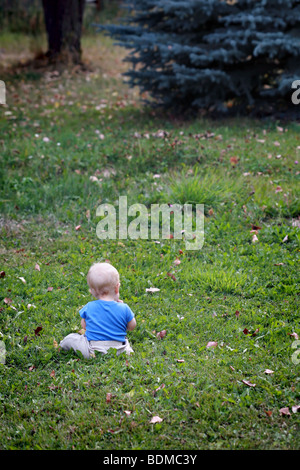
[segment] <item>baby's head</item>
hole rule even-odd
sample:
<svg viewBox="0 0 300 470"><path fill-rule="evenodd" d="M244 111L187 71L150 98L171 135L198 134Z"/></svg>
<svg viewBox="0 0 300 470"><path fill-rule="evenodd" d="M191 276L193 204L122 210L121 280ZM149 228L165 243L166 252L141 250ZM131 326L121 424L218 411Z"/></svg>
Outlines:
<svg viewBox="0 0 300 470"><path fill-rule="evenodd" d="M87 277L87 282L90 288L90 292L95 298L99 298L105 296L115 297L118 295L119 285L119 274L117 270L110 264L105 262L103 263L96 263L91 266L88 272Z"/></svg>

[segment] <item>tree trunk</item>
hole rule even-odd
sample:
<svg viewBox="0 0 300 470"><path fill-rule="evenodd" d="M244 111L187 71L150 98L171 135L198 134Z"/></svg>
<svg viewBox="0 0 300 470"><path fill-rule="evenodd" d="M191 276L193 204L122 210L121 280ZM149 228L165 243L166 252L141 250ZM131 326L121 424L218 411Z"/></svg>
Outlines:
<svg viewBox="0 0 300 470"><path fill-rule="evenodd" d="M85 0L42 0L46 29L48 40L48 48L47 55L52 62L59 62L77 64L81 62L81 42L82 24Z"/></svg>

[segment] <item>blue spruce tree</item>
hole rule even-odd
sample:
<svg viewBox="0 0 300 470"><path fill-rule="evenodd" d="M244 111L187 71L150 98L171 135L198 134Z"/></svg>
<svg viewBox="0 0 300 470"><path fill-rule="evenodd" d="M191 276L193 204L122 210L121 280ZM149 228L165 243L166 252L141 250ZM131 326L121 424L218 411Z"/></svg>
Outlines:
<svg viewBox="0 0 300 470"><path fill-rule="evenodd" d="M128 14L122 24L102 26L122 46L130 50L126 60L131 63L131 67L126 74L130 85L139 87L142 92L147 91L157 102L165 107L184 108L227 109L232 106L238 106L245 109L268 103L274 107L281 102L291 104L292 84L295 80L300 79L300 0L126 0L125 5L128 9Z"/></svg>

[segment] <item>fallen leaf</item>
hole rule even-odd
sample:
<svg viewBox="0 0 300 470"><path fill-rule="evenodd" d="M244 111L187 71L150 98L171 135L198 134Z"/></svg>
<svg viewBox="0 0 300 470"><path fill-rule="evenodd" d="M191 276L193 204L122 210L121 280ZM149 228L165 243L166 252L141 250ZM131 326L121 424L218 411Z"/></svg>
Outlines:
<svg viewBox="0 0 300 470"><path fill-rule="evenodd" d="M177 359L177 363L183 363L186 361L183 359Z"/></svg>
<svg viewBox="0 0 300 470"><path fill-rule="evenodd" d="M287 241L288 239L288 235L287 235L283 238L282 243L283 243Z"/></svg>
<svg viewBox="0 0 300 470"><path fill-rule="evenodd" d="M80 230L81 226L82 225L77 225L75 228L76 231Z"/></svg>
<svg viewBox="0 0 300 470"><path fill-rule="evenodd" d="M126 416L130 416L131 415L131 411L127 410L124 410L124 412Z"/></svg>
<svg viewBox="0 0 300 470"><path fill-rule="evenodd" d="M178 259L176 259L174 262L175 265L178 265L182 262Z"/></svg>
<svg viewBox="0 0 300 470"><path fill-rule="evenodd" d="M256 235L255 233L252 238L252 243L255 243L259 241L257 236Z"/></svg>
<svg viewBox="0 0 300 470"><path fill-rule="evenodd" d="M216 347L218 344L217 342L213 341L209 342L208 342L206 346L206 348Z"/></svg>
<svg viewBox="0 0 300 470"><path fill-rule="evenodd" d="M116 430L110 429L109 429L106 431L112 434L115 434L121 432L118 428Z"/></svg>
<svg viewBox="0 0 300 470"><path fill-rule="evenodd" d="M40 271L40 267L38 263L36 263L35 268L35 270Z"/></svg>
<svg viewBox="0 0 300 470"><path fill-rule="evenodd" d="M167 332L165 331L167 330L163 330L161 331L156 334L156 335L158 339L161 339L165 337Z"/></svg>
<svg viewBox="0 0 300 470"><path fill-rule="evenodd" d="M292 222L292 226L295 227L296 227L300 228L300 220L293 220Z"/></svg>
<svg viewBox="0 0 300 470"><path fill-rule="evenodd" d="M264 373L267 374L273 374L274 372L274 371L269 369L265 369Z"/></svg>
<svg viewBox="0 0 300 470"><path fill-rule="evenodd" d="M230 162L232 166L233 164L233 166L237 164L239 160L238 157L232 156L234 157L230 157Z"/></svg>
<svg viewBox="0 0 300 470"><path fill-rule="evenodd" d="M175 275L169 272L166 274L173 279L175 281L176 281L176 277L174 276Z"/></svg>
<svg viewBox="0 0 300 470"><path fill-rule="evenodd" d="M52 288L51 286L47 288L47 292L48 290L49 292L53 290L53 286Z"/></svg>
<svg viewBox="0 0 300 470"><path fill-rule="evenodd" d="M243 383L250 387L254 387L257 385L252 383L251 382L246 380L242 380Z"/></svg>
<svg viewBox="0 0 300 470"><path fill-rule="evenodd" d="M26 281L24 278L25 277L19 277L19 278L25 285Z"/></svg>
<svg viewBox="0 0 300 470"><path fill-rule="evenodd" d="M279 412L281 415L285 416L289 416L291 415L288 407L284 407L280 409Z"/></svg>
<svg viewBox="0 0 300 470"><path fill-rule="evenodd" d="M54 338L53 342L53 346L54 348L58 348L58 344L56 340Z"/></svg>
<svg viewBox="0 0 300 470"><path fill-rule="evenodd" d="M42 327L40 326L38 327L34 330L36 336L39 336L39 334L42 329Z"/></svg>
<svg viewBox="0 0 300 470"><path fill-rule="evenodd" d="M159 423L163 421L163 419L158 416L154 416L150 421L150 424L154 424Z"/></svg>
<svg viewBox="0 0 300 470"><path fill-rule="evenodd" d="M1 271L0 274L0 278L4 278L5 276L5 271Z"/></svg>
<svg viewBox="0 0 300 470"><path fill-rule="evenodd" d="M257 336L255 335L259 332L259 328L257 328L252 334L246 327L243 331L244 334L246 335L251 334L251 336L254 336L252 337Z"/></svg>
<svg viewBox="0 0 300 470"><path fill-rule="evenodd" d="M146 288L146 292L155 292L160 291L160 289L152 287L148 288Z"/></svg>
<svg viewBox="0 0 300 470"><path fill-rule="evenodd" d="M160 390L165 388L165 384L163 382L160 386L155 389L155 393L156 392Z"/></svg>
<svg viewBox="0 0 300 470"><path fill-rule="evenodd" d="M300 405L295 405L293 406L292 407L292 412L295 413L299 411L300 409Z"/></svg>
<svg viewBox="0 0 300 470"><path fill-rule="evenodd" d="M35 308L37 307L33 304L28 303L27 305L27 309L34 308Z"/></svg>
<svg viewBox="0 0 300 470"><path fill-rule="evenodd" d="M107 393L106 396L106 403L110 403L111 402L112 394L111 393Z"/></svg>
<svg viewBox="0 0 300 470"><path fill-rule="evenodd" d="M297 341L299 338L299 337L297 333L293 332L294 333L289 333L290 336L293 336Z"/></svg>
<svg viewBox="0 0 300 470"><path fill-rule="evenodd" d="M55 376L55 372L53 369L50 374L50 375L53 379Z"/></svg>
<svg viewBox="0 0 300 470"><path fill-rule="evenodd" d="M156 396L158 391L165 388L165 384L163 383L153 391L153 395L154 397Z"/></svg>
<svg viewBox="0 0 300 470"><path fill-rule="evenodd" d="M6 297L5 299L4 297L4 303L9 304L13 303L12 302L12 300L11 299Z"/></svg>

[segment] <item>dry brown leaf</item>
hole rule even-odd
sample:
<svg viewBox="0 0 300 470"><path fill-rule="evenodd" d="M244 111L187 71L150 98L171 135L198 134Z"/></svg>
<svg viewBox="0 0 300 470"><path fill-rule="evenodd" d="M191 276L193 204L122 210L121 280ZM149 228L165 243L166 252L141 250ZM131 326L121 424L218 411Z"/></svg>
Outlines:
<svg viewBox="0 0 300 470"><path fill-rule="evenodd" d="M43 329L40 325L39 327L37 327L34 331L36 336L39 336L40 331Z"/></svg>
<svg viewBox="0 0 300 470"><path fill-rule="evenodd" d="M231 157L230 156L230 161L231 165L235 166L237 164L239 160L239 158L235 156Z"/></svg>
<svg viewBox="0 0 300 470"><path fill-rule="evenodd" d="M110 403L111 402L112 394L111 393L107 393L106 396L106 403Z"/></svg>
<svg viewBox="0 0 300 470"><path fill-rule="evenodd" d="M158 339L161 339L165 337L167 332L165 331L167 330L163 330L161 331L156 334L156 335Z"/></svg>

